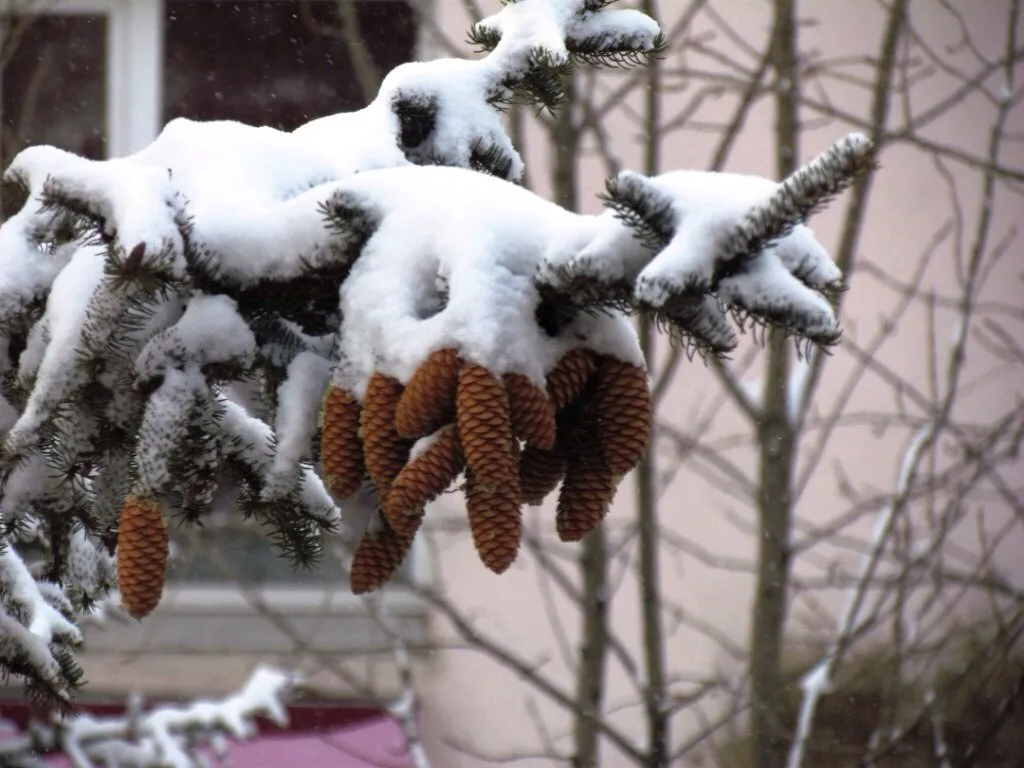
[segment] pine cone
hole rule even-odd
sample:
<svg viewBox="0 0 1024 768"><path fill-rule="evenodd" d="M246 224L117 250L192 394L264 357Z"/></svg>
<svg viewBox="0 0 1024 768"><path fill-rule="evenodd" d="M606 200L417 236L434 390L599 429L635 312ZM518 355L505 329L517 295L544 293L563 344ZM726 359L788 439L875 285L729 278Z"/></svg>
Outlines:
<svg viewBox="0 0 1024 768"><path fill-rule="evenodd" d="M592 406L600 427L599 438L605 463L614 476L621 477L629 472L639 463L645 452L651 435L653 419L653 403L645 368L608 356L601 356L593 381Z"/></svg>
<svg viewBox="0 0 1024 768"><path fill-rule="evenodd" d="M468 467L472 470L477 484L489 492L496 493L514 501L518 498L518 477L508 398L500 380L486 368L472 364L465 364L460 371L457 394L456 413L459 440L462 445Z"/></svg>
<svg viewBox="0 0 1024 768"><path fill-rule="evenodd" d="M553 450L545 450L528 444L520 456L519 465L520 501L527 504L540 504L546 496L554 490L565 474L567 463L564 448L558 443Z"/></svg>
<svg viewBox="0 0 1024 768"><path fill-rule="evenodd" d="M560 539L566 542L580 540L602 521L607 512L616 490L615 478L602 457L601 447L597 439L597 426L590 414L581 413L573 427L565 476L560 490L556 514L556 529Z"/></svg>
<svg viewBox="0 0 1024 768"><path fill-rule="evenodd" d="M396 406L402 393L402 384L392 377L376 373L369 378L361 415L361 431L366 468L382 500L386 498L392 483L407 461L412 442L398 435L394 427Z"/></svg>
<svg viewBox="0 0 1024 768"><path fill-rule="evenodd" d="M555 408L545 392L531 382L528 377L517 373L507 373L502 379L508 396L513 432L517 438L543 449L553 449L556 435Z"/></svg>
<svg viewBox="0 0 1024 768"><path fill-rule="evenodd" d="M329 491L339 497L346 498L357 492L366 475L362 443L359 436L360 414L360 404L342 388L331 385L325 394L322 412L321 441L321 458L323 479Z"/></svg>
<svg viewBox="0 0 1024 768"><path fill-rule="evenodd" d="M459 367L458 353L453 349L443 349L432 352L417 369L408 383L398 403L395 415L395 428L400 436L414 439L432 434L454 420L454 409Z"/></svg>
<svg viewBox="0 0 1024 768"><path fill-rule="evenodd" d="M548 374L547 381L548 394L556 410L559 411L567 406L578 396L582 393L590 377L596 369L596 361L592 352L585 348L578 347L565 354Z"/></svg>
<svg viewBox="0 0 1024 768"><path fill-rule="evenodd" d="M380 516L380 512L375 512L377 517L363 534L356 548L350 571L350 585L353 593L359 595L373 591L385 584L400 567L411 547L413 540L413 535L404 536L397 533Z"/></svg>
<svg viewBox="0 0 1024 768"><path fill-rule="evenodd" d="M133 618L140 619L152 612L160 601L164 585L168 557L169 537L167 524L161 504L153 499L139 497L132 494L125 499L120 515L116 554L117 558L118 581L122 606Z"/></svg>
<svg viewBox="0 0 1024 768"><path fill-rule="evenodd" d="M461 473L465 465L465 460L455 425L450 424L440 430L431 444L404 467L396 478L383 506L383 514L392 528L401 535L413 535L421 522L425 506L439 496Z"/></svg>
<svg viewBox="0 0 1024 768"><path fill-rule="evenodd" d="M522 532L522 518L516 498L500 491L487 489L478 482L473 471L467 471L465 492L468 520L475 547L481 560L486 567L498 575L503 572L516 560Z"/></svg>

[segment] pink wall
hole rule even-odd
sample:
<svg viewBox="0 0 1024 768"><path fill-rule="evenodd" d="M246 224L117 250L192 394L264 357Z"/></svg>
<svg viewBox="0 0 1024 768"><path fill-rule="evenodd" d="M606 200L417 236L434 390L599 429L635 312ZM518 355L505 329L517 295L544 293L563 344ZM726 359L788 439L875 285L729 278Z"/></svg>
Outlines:
<svg viewBox="0 0 1024 768"><path fill-rule="evenodd" d="M690 541L690 554L663 552L663 593L689 617L742 648L746 642L752 583L749 572L701 562L698 550L720 560L751 560L754 550L752 511L691 463L685 464L663 496L661 524ZM493 759L544 752L536 721L539 716L553 738L567 746L572 724L562 711L509 671L470 650L439 653L428 667L427 718L438 764L459 768L486 764L463 749L468 746ZM978 209L980 175L960 163L938 167L928 153L902 142L884 151L858 255L908 281L933 236L955 212L944 173L952 174L963 209L963 242L969 247ZM450 598L476 620L480 628L513 649L571 694L572 688L554 624L560 623L571 644L577 632L577 612L565 599L548 603L539 573L525 554L509 573L497 578L481 568L465 538L455 543L446 540L439 572ZM859 491L891 492L910 430L897 426L883 432L861 424L844 426L825 450L821 462L797 508L800 531L836 523L852 506L839 492L847 480ZM807 0L799 4L801 17L815 22L801 28L803 50L829 60L873 57L879 46L883 19L880 4ZM962 46L959 23L932 3L913 3L912 25L941 56L930 75L915 85L908 105L918 114L945 99L960 82L952 68L975 70L979 66L969 47ZM992 423L1020 397L1022 368L1003 366L974 344L967 359L969 388L955 410L959 420ZM908 312L876 357L925 392L929 389L928 317L919 307ZM668 624L670 671L681 679L742 670L720 643L694 628ZM992 104L976 95L919 131L925 139L974 155L984 151L994 111ZM864 541L874 522L874 506L830 541L803 553L796 560L797 575L820 580L855 571L860 554L845 539ZM848 338L865 346L900 297L865 273L852 274L844 318ZM687 430L721 387L706 367L697 362L682 365L661 416ZM773 175L773 110L764 98L750 115L726 168L732 171ZM770 28L769 3L733 0L710 4L735 33L759 49ZM718 135L693 129L665 138L665 168L706 168ZM638 698L626 672L612 662L606 699L611 721L640 738ZM843 593L833 588L794 603L790 626L796 639L807 624L829 636ZM993 58L1001 53L1006 31L997 11L1004 3L974 4L965 22L978 49ZM639 647L637 584L627 572L614 592L615 633L635 652ZM984 299L1019 306L1021 257L1012 247L984 286ZM826 98L810 80L805 85L810 98L863 121L870 105L864 87L832 81ZM846 412L896 413L893 389L871 374L859 384ZM956 295L955 237L936 248L922 285L946 295ZM603 124L626 167L639 168L638 126L618 110ZM856 362L842 347L831 361L814 408L822 414L831 410ZM809 125L799 155L805 160L857 125L829 122L807 109ZM1006 519L1004 507L991 500L973 505L953 536L961 547L977 549L976 524L982 509L992 528ZM726 406L702 434L706 441L749 432L737 410ZM849 196L812 221L823 243L835 248ZM1024 585L1019 536L995 553L993 561L1007 578ZM1022 212L1020 200L1001 190L992 240L1003 238ZM596 210L605 170L595 158L583 165L586 210ZM528 134L528 164L541 191L547 154L540 130ZM693 118L704 123L728 118L736 98L709 98ZM458 3L441 2L438 7L450 38L461 41L466 24ZM632 520L631 485L622 485L608 529L619 531ZM936 314L935 345L941 360L950 348L954 314L942 310ZM722 64L692 49L665 65L723 72ZM735 53L740 50L703 16L692 36L713 32L718 38L704 44ZM678 113L703 83L691 80L686 89L665 100L665 114ZM1024 146L1011 143L1000 161L1009 167L1024 166ZM553 511L548 507L527 516L546 534L553 533ZM676 720L675 737L680 742L697 729L697 715ZM749 451L738 449L729 454L749 476L755 470ZM663 26L668 29L687 3L664 3ZM613 748L606 748L603 764L609 768L628 764ZM852 78L872 75L869 67L848 65L843 71ZM902 99L895 105L890 125L898 129L904 121ZM513 763L522 766L550 765L538 757ZM755 58L740 52L742 67L752 69ZM917 520L917 536L927 534L922 521ZM1019 110L1010 123L1022 128Z"/></svg>

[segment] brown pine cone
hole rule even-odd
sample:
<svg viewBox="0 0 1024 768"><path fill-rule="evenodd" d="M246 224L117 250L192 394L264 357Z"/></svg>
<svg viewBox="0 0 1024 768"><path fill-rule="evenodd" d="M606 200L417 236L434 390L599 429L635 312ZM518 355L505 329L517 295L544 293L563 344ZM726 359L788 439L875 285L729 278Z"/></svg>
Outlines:
<svg viewBox="0 0 1024 768"><path fill-rule="evenodd" d="M543 449L552 449L555 443L556 433L555 409L546 392L532 383L528 377L517 373L506 373L502 380L508 397L513 432L517 438Z"/></svg>
<svg viewBox="0 0 1024 768"><path fill-rule="evenodd" d="M363 534L357 546L351 566L350 575L350 585L353 593L357 595L373 591L385 584L400 567L411 547L415 531L410 535L401 535L395 532L377 512L377 517Z"/></svg>
<svg viewBox="0 0 1024 768"><path fill-rule="evenodd" d="M406 463L412 443L398 434L394 427L396 406L402 393L402 384L395 378L375 372L368 383L361 414L361 432L365 465L381 499L385 499L395 478Z"/></svg>
<svg viewBox="0 0 1024 768"><path fill-rule="evenodd" d="M566 542L580 540L603 520L614 497L616 489L615 478L603 459L601 448L597 439L597 426L589 414L581 413L572 428L571 443L567 452L567 466L559 496L556 514L556 529L560 539Z"/></svg>
<svg viewBox="0 0 1024 768"><path fill-rule="evenodd" d="M593 381L592 406L600 427L600 444L605 463L614 476L621 477L633 469L640 461L646 451L651 435L653 420L653 403L645 368L607 356L601 356Z"/></svg>
<svg viewBox="0 0 1024 768"><path fill-rule="evenodd" d="M323 480L329 491L339 497L346 498L357 492L366 475L362 443L359 436L360 414L360 404L342 388L332 385L326 391L323 403L321 419L321 459Z"/></svg>
<svg viewBox="0 0 1024 768"><path fill-rule="evenodd" d="M582 393L590 377L596 369L596 361L592 352L586 348L578 347L565 354L547 376L547 386L548 394L556 410L559 411L564 408Z"/></svg>
<svg viewBox="0 0 1024 768"><path fill-rule="evenodd" d="M431 444L407 464L396 477L382 509L385 517L392 528L400 535L413 535L421 523L425 506L439 496L458 476L465 466L465 460L455 425L450 424L440 430Z"/></svg>
<svg viewBox="0 0 1024 768"><path fill-rule="evenodd" d="M490 490L479 484L473 472L467 470L465 493L468 521L477 553L485 567L497 574L504 572L516 559L520 543L522 530L522 517L516 498L498 490Z"/></svg>
<svg viewBox="0 0 1024 768"><path fill-rule="evenodd" d="M167 522L161 504L155 500L130 494L125 500L120 515L116 554L119 587L122 607L134 618L141 619L155 609L161 598L164 585L168 557L169 537Z"/></svg>
<svg viewBox="0 0 1024 768"><path fill-rule="evenodd" d="M395 414L395 428L402 437L414 439L429 435L454 420L455 400L459 367L458 351L451 349L442 349L431 353L417 369L408 383L399 401Z"/></svg>
<svg viewBox="0 0 1024 768"><path fill-rule="evenodd" d="M489 492L496 493L514 501L518 498L518 477L508 398L501 381L486 368L473 364L464 364L459 375L456 405L456 415L459 439L463 449L468 467L473 471L476 484Z"/></svg>
<svg viewBox="0 0 1024 768"><path fill-rule="evenodd" d="M553 450L545 450L529 444L521 453L519 464L520 502L528 504L540 504L546 496L554 490L565 474L567 463L564 448L558 443Z"/></svg>

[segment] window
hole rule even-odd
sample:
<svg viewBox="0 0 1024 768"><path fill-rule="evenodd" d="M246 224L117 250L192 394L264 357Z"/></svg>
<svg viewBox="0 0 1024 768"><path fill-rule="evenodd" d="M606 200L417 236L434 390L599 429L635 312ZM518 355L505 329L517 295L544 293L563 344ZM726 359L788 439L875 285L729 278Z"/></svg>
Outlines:
<svg viewBox="0 0 1024 768"><path fill-rule="evenodd" d="M366 102L353 73L348 46L339 34L335 0L255 0L226 2L219 0L167 0L165 22L164 118L231 119L290 131L308 121L328 114L361 108ZM385 74L394 67L413 58L416 41L416 27L412 8L400 0L364 0L356 3L360 37L379 73Z"/></svg>
<svg viewBox="0 0 1024 768"><path fill-rule="evenodd" d="M337 557L326 551L313 569L295 568L273 543L266 529L254 522L244 520L233 511L221 520L206 523L201 527L193 525L172 526L171 537L174 555L169 565L167 579L169 585L209 586L235 582L246 587L277 588L298 584L305 586L348 591L348 576ZM415 558L412 552L402 566L401 572L407 579L415 576L413 562Z"/></svg>
<svg viewBox="0 0 1024 768"><path fill-rule="evenodd" d="M161 0L0 0L0 162L5 167L13 154L27 144L48 143L94 158L123 156L146 146L157 134L159 115L159 70L162 54L160 31Z"/></svg>
<svg viewBox="0 0 1024 768"><path fill-rule="evenodd" d="M23 148L36 144L50 144L97 160L107 155L107 59L108 19L106 15L89 13L77 15L47 14L43 15L7 14L0 18L0 90L2 97L0 108L0 163L3 167Z"/></svg>

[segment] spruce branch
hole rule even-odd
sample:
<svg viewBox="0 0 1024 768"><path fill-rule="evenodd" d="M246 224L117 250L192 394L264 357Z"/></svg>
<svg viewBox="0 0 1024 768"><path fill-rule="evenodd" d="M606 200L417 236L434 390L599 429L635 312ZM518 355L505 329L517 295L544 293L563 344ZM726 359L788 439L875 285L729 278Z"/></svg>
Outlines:
<svg viewBox="0 0 1024 768"><path fill-rule="evenodd" d="M665 247L675 233L678 218L671 195L653 187L643 175L629 171L622 171L617 176L606 181L606 192L598 197L648 250L658 251Z"/></svg>
<svg viewBox="0 0 1024 768"><path fill-rule="evenodd" d="M861 176L877 168L875 147L862 133L851 133L836 142L827 150L803 165L781 183L775 193L760 206L750 211L715 256L716 263L727 264L737 259L748 258L768 248L791 231L794 227L822 209Z"/></svg>

